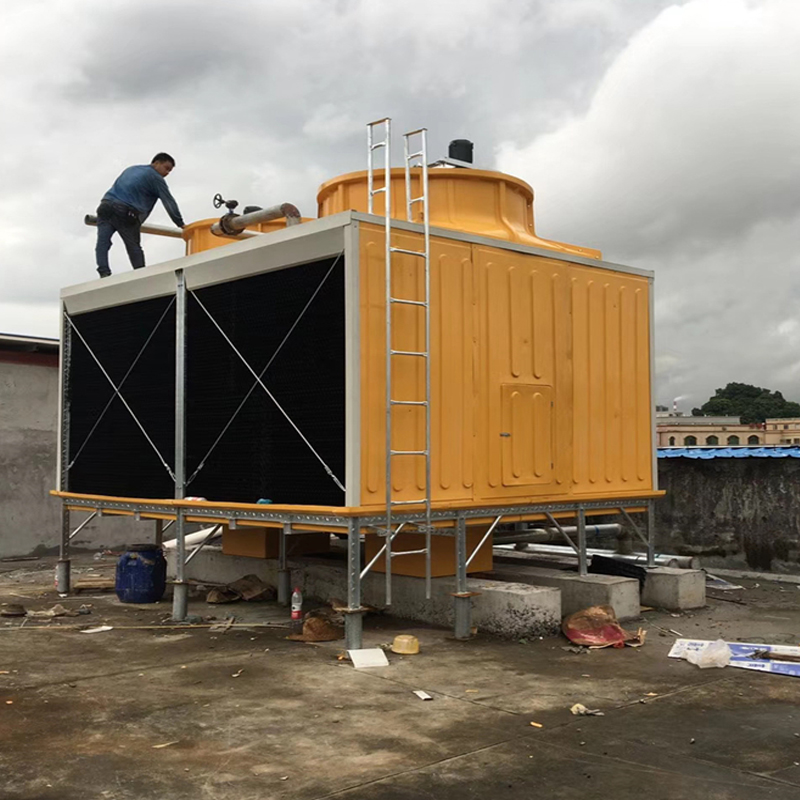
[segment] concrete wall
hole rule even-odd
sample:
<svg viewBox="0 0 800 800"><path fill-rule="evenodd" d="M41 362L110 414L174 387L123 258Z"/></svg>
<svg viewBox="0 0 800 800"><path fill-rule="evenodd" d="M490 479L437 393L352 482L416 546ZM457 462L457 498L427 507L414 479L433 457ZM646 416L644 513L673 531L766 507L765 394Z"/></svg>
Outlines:
<svg viewBox="0 0 800 800"><path fill-rule="evenodd" d="M45 553L59 545L61 520L59 503L47 494L55 487L57 444L58 368L41 364L11 363L0 361L0 557ZM129 541L137 534L132 521L103 518L87 526L74 540L75 547L91 548L115 546ZM138 528L139 538L151 534L149 523L146 530ZM86 515L74 515L76 524Z"/></svg>
<svg viewBox="0 0 800 800"><path fill-rule="evenodd" d="M678 458L659 460L659 488L666 490L668 496L656 502L658 547L661 551L700 555L704 566L723 565L740 566L757 570L800 571L800 458L754 458L699 460Z"/></svg>

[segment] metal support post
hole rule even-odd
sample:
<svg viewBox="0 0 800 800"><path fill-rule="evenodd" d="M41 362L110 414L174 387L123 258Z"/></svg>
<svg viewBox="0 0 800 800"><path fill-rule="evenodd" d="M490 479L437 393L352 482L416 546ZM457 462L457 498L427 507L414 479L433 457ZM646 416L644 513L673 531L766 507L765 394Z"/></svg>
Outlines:
<svg viewBox="0 0 800 800"><path fill-rule="evenodd" d="M163 520L157 519L155 522L155 546L161 548L163 544Z"/></svg>
<svg viewBox="0 0 800 800"><path fill-rule="evenodd" d="M454 595L454 612L455 620L454 635L456 639L462 640L469 639L471 634L471 595L467 590L467 557L466 534L466 520L463 516L459 516L456 525L455 543L456 553L456 591Z"/></svg>
<svg viewBox="0 0 800 800"><path fill-rule="evenodd" d="M351 517L348 524L347 557L348 606L345 616L345 637L347 650L361 649L362 645L363 615L364 611L361 601L361 566L360 519Z"/></svg>
<svg viewBox="0 0 800 800"><path fill-rule="evenodd" d="M59 594L65 595L69 593L70 589L70 560L69 556L70 542L70 513L66 505L62 505L62 520L61 537L59 553L59 559L57 563L56 578L56 587Z"/></svg>
<svg viewBox="0 0 800 800"><path fill-rule="evenodd" d="M60 383L59 402L59 431L60 439L58 487L63 491L67 491L69 487L68 475L69 459L69 428L70 416L69 412L70 396L69 388L71 359L71 329L66 309L62 303L61 310L61 334L59 376ZM68 594L70 589L70 512L66 505L62 503L62 522L60 546L56 572L56 587L59 594Z"/></svg>
<svg viewBox="0 0 800 800"><path fill-rule="evenodd" d="M655 557L655 501L651 499L647 505L647 564L648 568L653 568L656 566Z"/></svg>
<svg viewBox="0 0 800 800"><path fill-rule="evenodd" d="M579 505L577 513L579 571L581 577L588 575L588 564L586 542L586 524L585 509Z"/></svg>
<svg viewBox="0 0 800 800"><path fill-rule="evenodd" d="M287 566L287 536L291 534L291 523L284 523L281 531L279 535L279 550L278 583L277 589L278 599L278 603L283 606L288 606L290 602L291 592L291 573Z"/></svg>
<svg viewBox="0 0 800 800"><path fill-rule="evenodd" d="M183 270L176 270L176 300L175 375L176 382L175 395L175 442L174 453L175 499L180 500L184 498L186 474L185 441L185 384L186 336L186 290ZM173 598L173 620L180 621L186 619L188 610L188 586L186 578L185 518L183 509L178 508L176 519L176 575Z"/></svg>

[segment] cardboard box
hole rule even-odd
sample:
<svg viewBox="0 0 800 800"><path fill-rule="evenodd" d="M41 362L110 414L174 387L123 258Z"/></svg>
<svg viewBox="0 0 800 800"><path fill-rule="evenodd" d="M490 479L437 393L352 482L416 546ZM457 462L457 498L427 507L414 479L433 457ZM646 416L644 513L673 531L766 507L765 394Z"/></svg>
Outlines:
<svg viewBox="0 0 800 800"><path fill-rule="evenodd" d="M224 529L222 533L222 554L267 559L277 559L279 555L279 538L281 531L273 529L257 528L239 528L235 529ZM287 557L293 557L328 552L330 548L330 534L323 532L293 534L287 537Z"/></svg>
<svg viewBox="0 0 800 800"><path fill-rule="evenodd" d="M453 576L456 572L455 547L455 537L431 535L431 577ZM392 558L392 574L420 577L425 577L425 553ZM400 532L393 540L392 549L394 553L406 550L411 551L425 548L425 534ZM491 571L493 565L492 554L492 542L490 538L481 548L466 570L469 573ZM488 527L484 525L467 529L467 557L469 557L480 542ZM385 538L375 535L366 535L365 540L365 558L367 563L372 559L382 546ZM385 572L385 559L382 555L372 569L376 572Z"/></svg>

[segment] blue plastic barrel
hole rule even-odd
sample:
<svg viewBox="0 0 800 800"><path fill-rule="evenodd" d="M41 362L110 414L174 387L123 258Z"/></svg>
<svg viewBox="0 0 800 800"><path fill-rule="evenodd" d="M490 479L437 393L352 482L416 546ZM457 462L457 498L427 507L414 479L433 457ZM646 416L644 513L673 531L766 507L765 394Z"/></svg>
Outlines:
<svg viewBox="0 0 800 800"><path fill-rule="evenodd" d="M154 544L135 544L128 547L118 561L116 571L116 594L121 602L130 603L154 603L162 599L166 586L166 562L161 548Z"/></svg>

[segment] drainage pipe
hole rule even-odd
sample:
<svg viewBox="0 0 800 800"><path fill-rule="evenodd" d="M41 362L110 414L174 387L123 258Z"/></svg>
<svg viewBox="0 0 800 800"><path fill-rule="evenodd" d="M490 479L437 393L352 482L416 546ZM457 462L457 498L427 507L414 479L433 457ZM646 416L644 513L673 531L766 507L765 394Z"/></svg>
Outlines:
<svg viewBox="0 0 800 800"><path fill-rule="evenodd" d="M231 213L225 215L217 222L212 225L211 232L218 236L237 236L245 230L248 226L271 220L285 218L287 227L302 222L301 216L297 207L289 203L281 204L240 215Z"/></svg>
<svg viewBox="0 0 800 800"><path fill-rule="evenodd" d="M663 554L655 557L656 566L665 566L686 569L699 569L699 561L695 557ZM646 566L647 562L647 553L640 553L628 555L605 549L587 548L587 555L596 555L609 557ZM526 547L525 552L549 555L576 557L576 553L571 547L545 544L530 544Z"/></svg>
<svg viewBox="0 0 800 800"><path fill-rule="evenodd" d="M544 528L532 527L496 535L493 539L494 545L530 542L548 542L552 541L561 542L563 538L559 529L552 527ZM586 535L607 536L619 536L623 531L621 524L599 524L597 525L586 525ZM577 535L578 530L577 526L562 526L561 530L569 536Z"/></svg>

